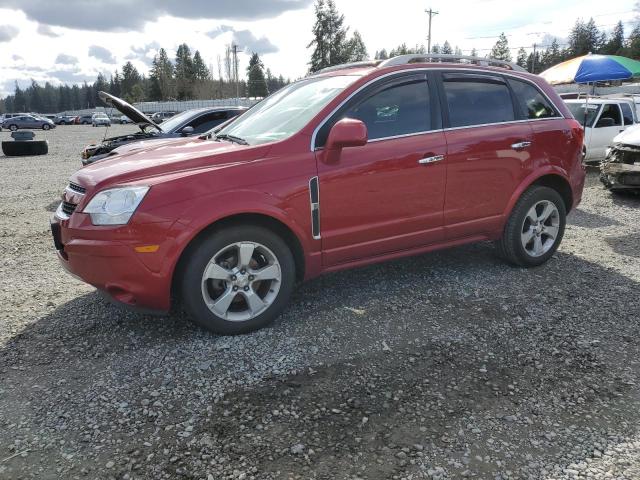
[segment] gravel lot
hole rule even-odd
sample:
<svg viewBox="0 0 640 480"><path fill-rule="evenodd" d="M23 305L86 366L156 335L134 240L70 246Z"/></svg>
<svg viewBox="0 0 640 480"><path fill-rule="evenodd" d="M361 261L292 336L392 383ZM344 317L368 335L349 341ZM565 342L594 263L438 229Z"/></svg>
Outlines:
<svg viewBox="0 0 640 480"><path fill-rule="evenodd" d="M1 313L0 318L0 478L291 479L402 479L455 478L504 479L640 478L640 197L612 197L590 172L582 205L572 213L564 241L557 255L545 266L530 270L508 267L496 258L490 244L479 244L327 276L301 286L290 307L273 327L242 337L215 337L179 318L147 316L123 311L106 302L90 287L66 275L57 263L47 222L71 173L79 167L79 148L104 134L104 130L72 125L37 135L50 140L50 154L40 158L0 158ZM113 126L110 133L132 130L132 126Z"/></svg>

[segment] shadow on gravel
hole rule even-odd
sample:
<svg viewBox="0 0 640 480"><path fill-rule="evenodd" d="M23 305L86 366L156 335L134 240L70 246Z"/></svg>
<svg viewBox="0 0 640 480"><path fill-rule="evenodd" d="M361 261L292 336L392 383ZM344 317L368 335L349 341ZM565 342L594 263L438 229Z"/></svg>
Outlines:
<svg viewBox="0 0 640 480"><path fill-rule="evenodd" d="M552 472L551 466L585 460L608 446L636 434L640 420L637 355L640 333L636 317L640 301L628 294L640 290L639 284L615 272L571 255L559 254L545 266L529 270L508 267L495 258L485 243L325 276L303 286L295 295L291 306L273 327L242 337L224 338L210 335L178 317L152 317L122 311L95 294L84 295L56 308L23 330L0 349L0 459L12 455L9 445L27 428L46 437L46 445L27 458L14 457L5 467L18 469L30 462L54 465L62 447L50 447L65 439L65 448L75 454L63 468L85 468L99 476L106 461L113 458L122 475L137 463L136 478L167 478L181 475L219 478L244 464L281 479L286 471L307 477L424 478L441 468L453 479L472 474L479 478L541 478ZM138 461L124 455L152 441ZM140 408L141 400L159 398L159 407ZM154 451L157 456L145 462L144 457Z"/></svg>
<svg viewBox="0 0 640 480"><path fill-rule="evenodd" d="M586 212L579 207L571 212L567 218L567 225L574 225L587 228L598 228L621 225L620 223L609 217L597 214Z"/></svg>
<svg viewBox="0 0 640 480"><path fill-rule="evenodd" d="M640 232L636 232L621 236L615 237L606 237L605 240L615 252L621 255L640 258Z"/></svg>

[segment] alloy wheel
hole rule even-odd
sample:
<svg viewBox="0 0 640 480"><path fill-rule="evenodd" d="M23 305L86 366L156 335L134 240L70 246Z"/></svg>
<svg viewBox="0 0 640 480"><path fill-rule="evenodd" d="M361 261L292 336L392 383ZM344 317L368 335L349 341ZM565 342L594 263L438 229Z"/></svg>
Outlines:
<svg viewBox="0 0 640 480"><path fill-rule="evenodd" d="M277 258L270 249L257 242L244 241L231 244L218 251L211 259L205 268L202 278L202 295L207 306L215 315L229 321L241 322L253 319L269 308L275 300L280 289L282 278L281 268Z"/></svg>
<svg viewBox="0 0 640 480"><path fill-rule="evenodd" d="M528 211L523 222L521 232L521 242L524 249L527 254L533 257L540 257L549 251L553 246L559 233L560 225L560 215L557 206L552 202L548 200L541 200L533 205Z"/></svg>

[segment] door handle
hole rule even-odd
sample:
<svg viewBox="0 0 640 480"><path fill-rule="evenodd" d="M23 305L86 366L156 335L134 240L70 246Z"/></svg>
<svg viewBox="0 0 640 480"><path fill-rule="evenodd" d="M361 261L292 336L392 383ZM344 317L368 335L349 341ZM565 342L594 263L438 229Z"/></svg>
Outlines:
<svg viewBox="0 0 640 480"><path fill-rule="evenodd" d="M522 142L518 142L511 145L511 148L515 150L522 150L531 146L532 142L528 141L520 141Z"/></svg>
<svg viewBox="0 0 640 480"><path fill-rule="evenodd" d="M418 163L422 165L426 165L430 164L444 160L444 155L436 155L434 156L426 157L419 160L418 159Z"/></svg>

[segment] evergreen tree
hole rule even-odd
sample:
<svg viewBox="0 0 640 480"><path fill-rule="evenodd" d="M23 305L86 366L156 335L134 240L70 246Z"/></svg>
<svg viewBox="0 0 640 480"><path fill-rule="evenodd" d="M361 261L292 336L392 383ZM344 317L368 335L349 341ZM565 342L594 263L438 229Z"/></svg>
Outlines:
<svg viewBox="0 0 640 480"><path fill-rule="evenodd" d="M149 75L149 94L151 100L167 100L174 97L173 91L174 81L173 74L174 68L164 48L160 48L158 52L154 57Z"/></svg>
<svg viewBox="0 0 640 480"><path fill-rule="evenodd" d="M383 49L377 52L374 58L377 59L384 60L388 58L389 58L388 54L386 49L383 48Z"/></svg>
<svg viewBox="0 0 640 480"><path fill-rule="evenodd" d="M441 53L450 55L453 54L453 50L448 40L445 40L445 41L442 47Z"/></svg>
<svg viewBox="0 0 640 480"><path fill-rule="evenodd" d="M316 19L312 31L314 37L307 47L308 48L314 47L309 64L311 73L326 67L339 64L344 63L348 60L348 54L346 46L347 40L347 32L348 28L344 26L344 15L340 14L336 8L334 0L317 0L315 6L315 13Z"/></svg>
<svg viewBox="0 0 640 480"><path fill-rule="evenodd" d="M133 94L133 88L141 82L141 77L138 71L132 63L129 61L122 67L121 91L121 95L125 100L132 98Z"/></svg>
<svg viewBox="0 0 640 480"><path fill-rule="evenodd" d="M517 59L516 61L517 65L521 67L526 69L527 67L527 62L528 56L524 48L520 48L517 55Z"/></svg>
<svg viewBox="0 0 640 480"><path fill-rule="evenodd" d="M267 84L264 72L264 66L257 53L254 52L251 56L247 69L248 95L250 97L264 97L268 95Z"/></svg>
<svg viewBox="0 0 640 480"><path fill-rule="evenodd" d="M369 56L365 45L360 33L356 30L353 34L351 38L347 42L346 46L347 56L347 61L352 62L368 60Z"/></svg>
<svg viewBox="0 0 640 480"><path fill-rule="evenodd" d="M502 32L494 46L491 51L490 57L501 60L507 61L511 61L512 58L509 50L507 36Z"/></svg>
<svg viewBox="0 0 640 480"><path fill-rule="evenodd" d="M478 55L478 53L476 49L474 48L472 48L470 55L470 56L477 57Z"/></svg>
<svg viewBox="0 0 640 480"><path fill-rule="evenodd" d="M436 54L441 54L442 52L442 50L439 44L435 43L437 44L432 45L430 54L431 53Z"/></svg>
<svg viewBox="0 0 640 480"><path fill-rule="evenodd" d="M629 37L627 45L623 52L627 56L634 59L640 59L640 24L634 28Z"/></svg>
<svg viewBox="0 0 640 480"><path fill-rule="evenodd" d="M29 110L29 106L27 103L27 98L25 94L22 89L18 86L17 80L15 83L14 100L14 108L15 112L26 112Z"/></svg>
<svg viewBox="0 0 640 480"><path fill-rule="evenodd" d="M611 38L607 41L602 50L604 54L615 55L621 53L624 46L624 29L623 24L620 20L614 28Z"/></svg>
<svg viewBox="0 0 640 480"><path fill-rule="evenodd" d="M196 80L203 81L207 80L211 78L211 74L208 68L205 64L201 56L200 51L196 50L193 57L193 74Z"/></svg>
<svg viewBox="0 0 640 480"><path fill-rule="evenodd" d="M192 94L195 75L193 61L190 50L187 44L183 43L177 49L175 63L175 74L176 82L177 98L181 100L192 98Z"/></svg>
<svg viewBox="0 0 640 480"><path fill-rule="evenodd" d="M578 56L585 55L589 53L597 53L601 47L602 37L592 17L586 24L580 19L577 20L569 36L569 45L568 49L571 56Z"/></svg>

